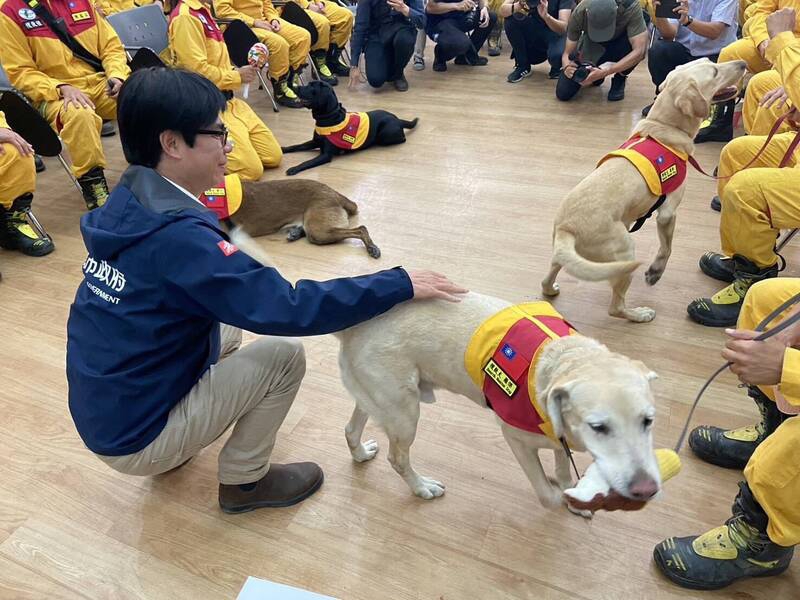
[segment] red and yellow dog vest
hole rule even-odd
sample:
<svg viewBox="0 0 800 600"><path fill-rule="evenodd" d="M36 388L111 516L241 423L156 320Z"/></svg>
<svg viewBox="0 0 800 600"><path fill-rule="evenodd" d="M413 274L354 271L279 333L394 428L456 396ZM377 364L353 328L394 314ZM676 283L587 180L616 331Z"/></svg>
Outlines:
<svg viewBox="0 0 800 600"><path fill-rule="evenodd" d="M320 135L326 138L335 146L344 150L356 150L360 148L366 140L369 130L369 115L365 112L357 113L346 113L344 120L340 123L336 125L324 127L319 126L315 127L315 132Z"/></svg>
<svg viewBox="0 0 800 600"><path fill-rule="evenodd" d="M206 207L215 212L220 220L226 219L231 216L241 207L242 201L242 185L238 175L226 175L223 181L219 185L204 192L199 199Z"/></svg>
<svg viewBox="0 0 800 600"><path fill-rule="evenodd" d="M686 179L688 154L674 150L652 138L634 136L629 139L618 149L609 153L598 162L598 167L611 157L624 157L635 166L646 182L651 193L656 196L668 195L680 187Z"/></svg>
<svg viewBox="0 0 800 600"><path fill-rule="evenodd" d="M465 354L465 369L473 381L483 392L488 405L503 421L516 428L545 435L554 440L554 434L546 412L537 401L535 383L535 367L541 350L552 340L577 333L548 302L541 301L508 307L488 319L475 331L468 344Z"/></svg>

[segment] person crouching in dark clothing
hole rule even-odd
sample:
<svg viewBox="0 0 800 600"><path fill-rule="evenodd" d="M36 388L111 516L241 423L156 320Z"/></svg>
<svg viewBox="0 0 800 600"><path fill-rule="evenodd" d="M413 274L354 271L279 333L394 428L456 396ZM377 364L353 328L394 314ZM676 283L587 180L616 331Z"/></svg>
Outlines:
<svg viewBox="0 0 800 600"><path fill-rule="evenodd" d="M413 55L417 29L423 29L425 25L425 15L422 0L359 0L353 34L351 38L351 56L350 87L354 86L359 80L358 62L362 51L365 56L367 81L371 87L378 88L390 80L398 91L408 91L408 84L403 71Z"/></svg>
<svg viewBox="0 0 800 600"><path fill-rule="evenodd" d="M497 15L488 9L487 0L428 0L426 7L427 18L426 31L429 37L435 41L433 71L447 71L447 61L455 57L455 64L474 66L480 66L488 64L488 59L477 54L486 41L497 20ZM466 34L471 31L471 35Z"/></svg>

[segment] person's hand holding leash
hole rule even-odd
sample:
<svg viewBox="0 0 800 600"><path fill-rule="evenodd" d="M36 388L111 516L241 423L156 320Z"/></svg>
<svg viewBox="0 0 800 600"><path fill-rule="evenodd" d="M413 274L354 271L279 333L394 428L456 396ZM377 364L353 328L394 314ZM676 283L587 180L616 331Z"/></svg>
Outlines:
<svg viewBox="0 0 800 600"><path fill-rule="evenodd" d="M3 144L7 143L15 147L22 156L28 156L34 153L34 148L23 138L18 134L12 130L7 128L0 128L0 155L5 154L5 149L3 148Z"/></svg>
<svg viewBox="0 0 800 600"><path fill-rule="evenodd" d="M770 14L766 19L767 29L769 35L771 39L784 32L793 32L796 24L796 13L794 9L788 8L784 8Z"/></svg>
<svg viewBox="0 0 800 600"><path fill-rule="evenodd" d="M86 108L94 110L95 106L89 97L82 91L70 85L65 84L65 85L58 86L59 93L64 102L64 106L67 107L72 104L78 108Z"/></svg>
<svg viewBox="0 0 800 600"><path fill-rule="evenodd" d="M408 273L413 289L413 299L418 300L436 298L447 300L451 302L459 302L462 300L454 294L466 294L468 290L457 285L441 274L431 271L425 270L423 271L413 271Z"/></svg>
<svg viewBox="0 0 800 600"><path fill-rule="evenodd" d="M767 108L773 105L780 107L784 106L788 100L788 95L783 87L779 87L764 94L764 95L759 102L759 106Z"/></svg>
<svg viewBox="0 0 800 600"><path fill-rule="evenodd" d="M480 9L480 15L479 28L485 28L489 26L490 20L489 12L488 7L485 6Z"/></svg>
<svg viewBox="0 0 800 600"><path fill-rule="evenodd" d="M108 87L107 92L108 96L113 99L117 98L121 89L123 82L118 78L110 78L107 82Z"/></svg>
<svg viewBox="0 0 800 600"><path fill-rule="evenodd" d="M730 369L745 385L772 385L780 383L782 374L784 354L787 347L796 346L800 341L800 329L796 324L762 341L753 341L761 332L726 328L725 332L729 337L722 354L723 358L732 363ZM798 308L789 313L786 318L797 313Z"/></svg>

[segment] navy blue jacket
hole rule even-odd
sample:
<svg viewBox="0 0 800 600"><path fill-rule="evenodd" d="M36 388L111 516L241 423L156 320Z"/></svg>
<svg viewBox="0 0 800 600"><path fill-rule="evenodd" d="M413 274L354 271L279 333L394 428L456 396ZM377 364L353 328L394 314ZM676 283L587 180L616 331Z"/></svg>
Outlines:
<svg viewBox="0 0 800 600"><path fill-rule="evenodd" d="M386 5L386 0L359 0L352 34L350 54L352 63L356 64L367 43L373 36L377 36L381 26L384 13L389 14ZM426 18L422 0L403 0L409 6L410 12L409 17L405 18L398 13L391 11L392 16L407 22L416 29L425 29Z"/></svg>
<svg viewBox="0 0 800 600"><path fill-rule="evenodd" d="M273 268L265 267L231 245L213 214L151 169L136 166L128 168L106 204L81 218L81 231L89 254L83 266L84 279L79 286L68 320L67 367L70 412L86 446L97 454L112 456L132 454L144 448L162 432L171 409L184 397L219 356L220 345L219 326L223 322L258 334L297 336L324 334L347 328L382 313L413 296L410 280L401 267L366 276L320 282L301 280L294 287Z"/></svg>

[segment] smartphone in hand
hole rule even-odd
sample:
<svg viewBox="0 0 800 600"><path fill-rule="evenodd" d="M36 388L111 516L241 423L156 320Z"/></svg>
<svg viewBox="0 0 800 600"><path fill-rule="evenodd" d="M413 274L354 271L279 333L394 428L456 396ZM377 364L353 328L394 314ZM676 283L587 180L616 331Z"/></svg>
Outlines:
<svg viewBox="0 0 800 600"><path fill-rule="evenodd" d="M660 4L656 6L655 13L656 17L676 19L679 17L675 11L679 4L678 0L660 0Z"/></svg>

